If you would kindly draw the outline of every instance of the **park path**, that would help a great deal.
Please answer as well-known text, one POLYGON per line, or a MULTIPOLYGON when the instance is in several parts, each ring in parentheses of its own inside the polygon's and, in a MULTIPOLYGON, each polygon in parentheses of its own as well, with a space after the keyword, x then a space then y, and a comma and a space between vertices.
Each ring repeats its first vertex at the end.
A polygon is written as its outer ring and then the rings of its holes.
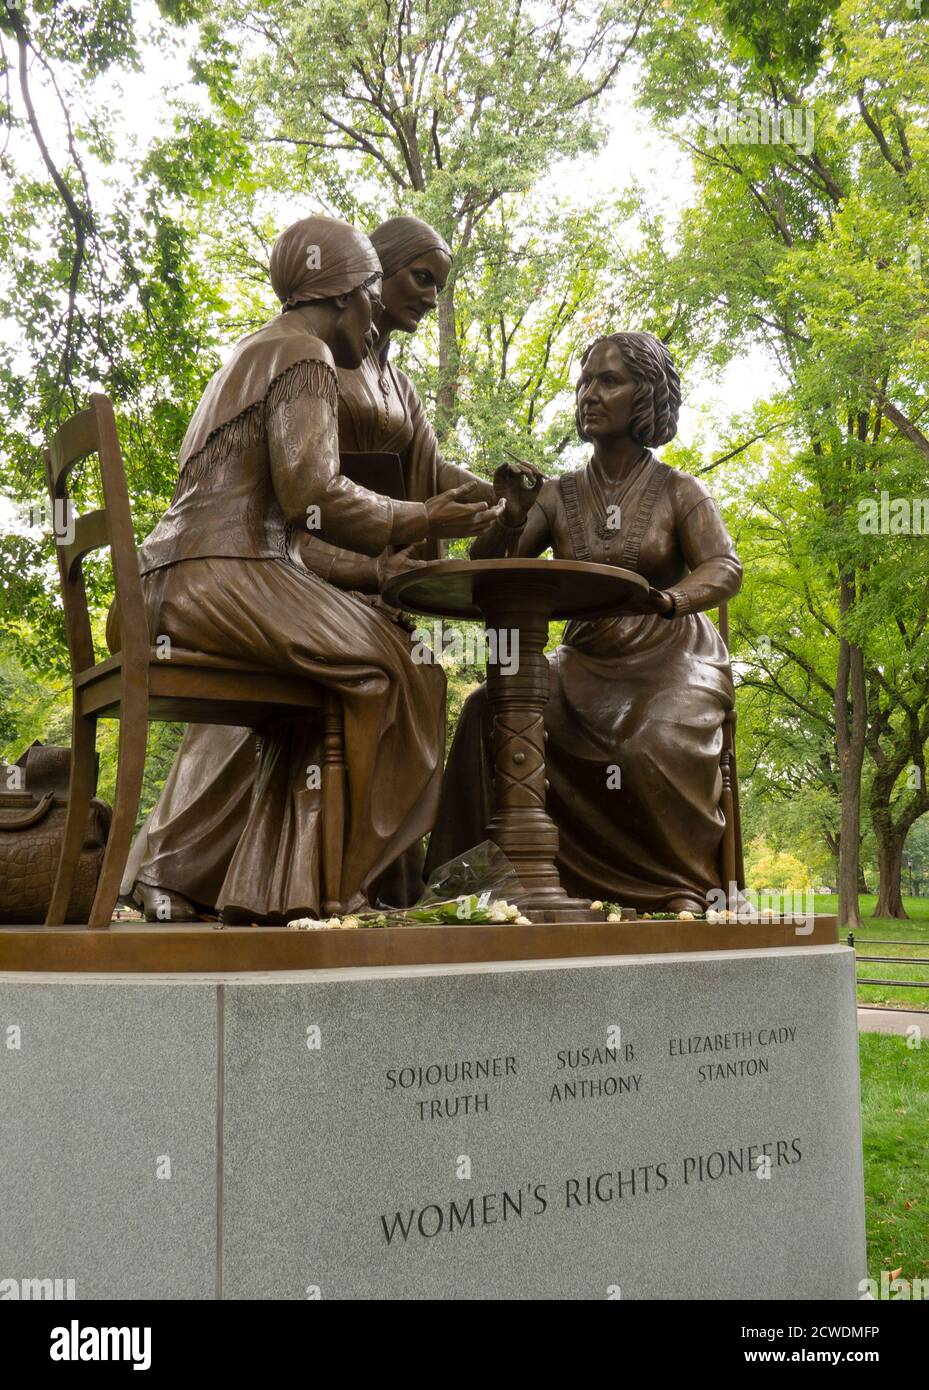
POLYGON ((915 1025, 929 1038, 929 1011, 919 1011, 858 1007, 858 1032, 872 1032, 905 1035, 908 1028, 915 1025))

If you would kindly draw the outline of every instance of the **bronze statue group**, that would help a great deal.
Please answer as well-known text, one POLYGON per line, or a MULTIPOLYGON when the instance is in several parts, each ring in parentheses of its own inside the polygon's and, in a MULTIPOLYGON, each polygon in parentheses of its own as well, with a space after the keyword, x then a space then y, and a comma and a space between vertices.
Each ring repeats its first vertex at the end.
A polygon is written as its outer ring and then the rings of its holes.
MULTIPOLYGON (((584 468, 544 479, 528 464, 503 463, 491 483, 443 459, 416 387, 389 357, 394 333, 413 333, 438 300, 452 267, 449 248, 439 233, 415 217, 392 218, 367 235, 346 223, 314 215, 287 228, 273 247, 269 271, 281 312, 239 344, 204 392, 184 439, 174 501, 139 551, 151 636, 308 679, 336 693, 342 708, 348 793, 341 898, 347 913, 377 903, 406 906, 421 894, 424 873, 482 841, 492 813, 492 735, 482 686, 465 703, 445 771, 445 676, 441 665, 413 661, 408 626, 378 596, 388 579, 441 554, 444 539, 470 536, 472 557, 552 555, 633 569, 650 582, 650 613, 570 623, 550 659, 550 699, 546 710, 548 807, 561 835, 558 868, 567 891, 648 911, 700 911, 719 880, 721 727, 734 698, 728 653, 707 612, 738 592, 742 571, 716 504, 700 481, 660 462, 651 451, 676 435, 681 386, 668 350, 649 333, 620 333, 592 342, 580 360, 576 391, 578 433, 593 449, 584 468)), ((322 761, 319 721, 309 717, 263 731, 190 725, 158 802, 135 841, 123 884, 152 920, 190 920, 207 911, 229 922, 279 923, 320 913, 321 795, 309 770, 322 761)))

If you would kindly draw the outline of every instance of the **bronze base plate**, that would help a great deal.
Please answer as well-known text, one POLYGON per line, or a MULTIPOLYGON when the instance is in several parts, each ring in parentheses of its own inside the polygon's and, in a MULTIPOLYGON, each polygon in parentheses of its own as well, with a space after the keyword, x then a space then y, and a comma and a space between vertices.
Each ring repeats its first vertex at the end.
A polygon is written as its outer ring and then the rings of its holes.
POLYGON ((116 924, 106 929, 0 926, 0 971, 165 973, 267 971, 448 964, 798 947, 838 943, 837 916, 816 914, 799 927, 788 921, 714 924, 682 921, 586 922, 527 925, 431 926, 303 931, 280 927, 219 927, 208 924, 116 924))

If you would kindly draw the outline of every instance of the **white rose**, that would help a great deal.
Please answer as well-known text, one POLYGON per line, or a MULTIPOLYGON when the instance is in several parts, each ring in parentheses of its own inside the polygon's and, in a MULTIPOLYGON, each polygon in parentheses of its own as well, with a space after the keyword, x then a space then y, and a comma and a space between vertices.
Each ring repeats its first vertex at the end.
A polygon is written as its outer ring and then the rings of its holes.
POLYGON ((358 917, 354 915, 349 915, 342 919, 341 925, 343 929, 356 929, 360 927, 360 921, 358 917))
POLYGON ((493 910, 488 913, 490 923, 504 923, 508 920, 505 911, 493 910))
POLYGON ((327 929, 338 929, 342 926, 340 918, 333 916, 324 924, 327 929))
POLYGON ((520 914, 518 907, 512 904, 508 904, 506 910, 506 916, 509 921, 516 921, 520 914))
POLYGON ((692 921, 695 920, 695 913, 686 910, 678 912, 678 920, 688 920, 692 921))
POLYGON ((607 921, 613 923, 622 921, 622 917, 620 913, 617 913, 609 913, 607 917, 607 921))
POLYGON ((604 906, 603 902, 600 900, 595 900, 590 903, 590 909, 593 911, 602 911, 604 906))
POLYGON ((712 909, 707 909, 705 916, 708 923, 717 923, 720 919, 720 914, 718 910, 710 908, 712 909))
POLYGON ((532 925, 531 920, 524 916, 521 915, 516 917, 515 922, 518 925, 532 925))

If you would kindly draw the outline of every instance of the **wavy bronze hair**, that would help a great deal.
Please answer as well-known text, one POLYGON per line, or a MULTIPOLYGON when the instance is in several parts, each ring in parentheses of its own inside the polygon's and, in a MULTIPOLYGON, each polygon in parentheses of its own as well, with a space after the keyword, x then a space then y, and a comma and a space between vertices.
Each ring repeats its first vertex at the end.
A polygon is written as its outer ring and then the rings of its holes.
MULTIPOLYGON (((647 332, 623 332, 596 338, 585 350, 581 359, 582 369, 593 349, 600 343, 607 342, 615 345, 636 385, 630 422, 630 435, 637 442, 648 448, 658 447, 675 438, 681 398, 680 380, 669 351, 657 337, 647 332)), ((586 441, 579 415, 576 409, 576 424, 580 438, 586 441)))

